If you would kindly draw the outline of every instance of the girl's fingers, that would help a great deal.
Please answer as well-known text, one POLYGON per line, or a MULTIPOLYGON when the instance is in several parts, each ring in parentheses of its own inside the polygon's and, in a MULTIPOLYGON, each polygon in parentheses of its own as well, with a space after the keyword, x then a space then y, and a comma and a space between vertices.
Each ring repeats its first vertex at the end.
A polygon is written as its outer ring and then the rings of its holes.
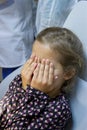
POLYGON ((31 82, 31 86, 36 88, 40 90, 41 90, 42 86, 42 81, 44 72, 45 60, 41 60, 43 61, 41 63, 37 63, 37 66, 34 72, 34 74, 31 82))
POLYGON ((49 76, 48 81, 50 86, 53 82, 54 78, 54 70, 53 63, 50 63, 49 70, 49 76))
POLYGON ((42 81, 44 73, 45 65, 45 59, 43 59, 40 65, 39 71, 38 78, 39 79, 42 81))
POLYGON ((25 67, 27 67, 32 64, 33 61, 34 63, 35 57, 36 59, 35 55, 30 55, 32 56, 28 59, 30 60, 27 60, 26 64, 25 62, 25 67))
POLYGON ((46 83, 47 84, 49 76, 49 67, 50 61, 47 59, 45 62, 45 66, 44 70, 43 81, 44 85, 46 83))
POLYGON ((27 87, 25 86, 30 85, 33 73, 37 64, 36 63, 32 63, 31 67, 29 68, 31 69, 26 70, 21 73, 22 81, 22 85, 25 90, 26 88, 27 87))
POLYGON ((33 73, 33 77, 32 80, 33 80, 37 79, 39 72, 40 67, 40 63, 38 63, 33 73))
POLYGON ((37 62, 40 63, 40 58, 38 58, 37 62))
POLYGON ((31 57, 29 59, 24 65, 22 69, 22 72, 28 71, 26 70, 29 69, 31 64, 34 62, 35 56, 36 55, 31 55, 31 57))
POLYGON ((32 63, 32 64, 29 70, 28 69, 26 74, 28 78, 29 83, 30 83, 35 69, 37 65, 37 63, 32 63))
POLYGON ((35 57, 34 62, 38 63, 38 57, 35 57))

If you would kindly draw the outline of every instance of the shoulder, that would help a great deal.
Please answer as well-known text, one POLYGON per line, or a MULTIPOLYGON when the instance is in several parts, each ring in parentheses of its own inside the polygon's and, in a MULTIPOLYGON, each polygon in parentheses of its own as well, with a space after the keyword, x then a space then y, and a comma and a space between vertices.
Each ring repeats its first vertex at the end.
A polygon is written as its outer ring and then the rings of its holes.
POLYGON ((54 99, 53 99, 52 103, 51 103, 54 108, 55 114, 59 117, 61 117, 59 118, 63 120, 64 117, 65 120, 69 120, 67 119, 71 118, 71 111, 69 101, 67 97, 63 94, 61 94, 58 96, 54 99))
POLYGON ((56 99, 56 107, 60 108, 61 110, 62 111, 66 111, 64 112, 69 111, 71 114, 70 110, 70 106, 68 98, 64 95, 66 94, 60 94, 56 99))

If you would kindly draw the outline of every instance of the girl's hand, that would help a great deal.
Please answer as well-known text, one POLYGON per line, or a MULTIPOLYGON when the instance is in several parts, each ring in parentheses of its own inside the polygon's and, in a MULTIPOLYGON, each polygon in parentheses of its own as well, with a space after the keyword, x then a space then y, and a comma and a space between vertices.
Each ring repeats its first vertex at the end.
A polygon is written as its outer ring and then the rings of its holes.
POLYGON ((30 84, 32 77, 34 71, 37 63, 35 61, 36 57, 35 59, 35 55, 31 55, 30 59, 27 61, 23 67, 21 72, 22 82, 23 89, 26 89, 27 85, 31 85, 30 84))
POLYGON ((31 87, 32 87, 38 90, 45 92, 47 94, 53 91, 54 87, 53 89, 54 74, 54 68, 52 63, 48 60, 43 59, 41 63, 38 63, 38 64, 35 70, 34 69, 34 74, 32 80, 31 81, 31 85, 30 83, 31 87))

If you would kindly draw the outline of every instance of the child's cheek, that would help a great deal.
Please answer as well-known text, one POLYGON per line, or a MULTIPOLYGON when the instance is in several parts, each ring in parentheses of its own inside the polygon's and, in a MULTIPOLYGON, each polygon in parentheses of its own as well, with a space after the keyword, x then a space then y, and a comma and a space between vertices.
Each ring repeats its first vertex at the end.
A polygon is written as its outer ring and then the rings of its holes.
POLYGON ((56 68, 54 71, 54 80, 58 79, 59 76, 58 71, 56 68))
POLYGON ((63 78, 63 73, 62 69, 55 69, 54 72, 54 79, 59 79, 63 78))

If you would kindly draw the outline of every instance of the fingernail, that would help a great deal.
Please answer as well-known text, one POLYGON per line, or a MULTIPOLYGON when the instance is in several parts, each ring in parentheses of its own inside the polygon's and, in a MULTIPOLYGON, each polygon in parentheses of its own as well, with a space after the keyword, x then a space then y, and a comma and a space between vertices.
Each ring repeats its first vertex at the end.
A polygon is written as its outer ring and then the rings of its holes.
POLYGON ((53 66, 53 63, 51 61, 50 66, 53 66))
POLYGON ((55 76, 55 79, 58 79, 58 76, 55 76))
POLYGON ((43 60, 40 62, 45 63, 45 59, 41 59, 43 60))
POLYGON ((49 59, 46 59, 46 63, 49 64, 50 63, 49 59))

